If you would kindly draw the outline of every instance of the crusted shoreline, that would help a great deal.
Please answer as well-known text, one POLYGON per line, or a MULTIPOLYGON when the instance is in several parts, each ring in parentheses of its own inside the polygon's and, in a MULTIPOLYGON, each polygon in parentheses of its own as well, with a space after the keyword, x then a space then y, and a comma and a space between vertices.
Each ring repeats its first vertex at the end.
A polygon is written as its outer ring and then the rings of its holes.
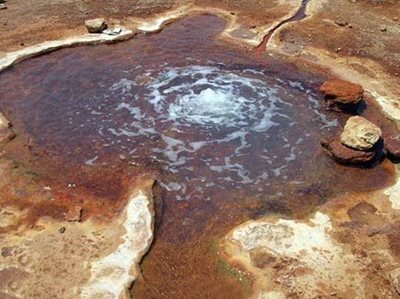
MULTIPOLYGON (((0 72, 25 59, 66 47, 82 45, 118 42, 132 38, 138 32, 157 32, 173 21, 195 14, 212 13, 228 20, 227 26, 220 37, 225 40, 241 44, 253 48, 259 45, 270 31, 289 18, 298 10, 299 6, 295 6, 282 18, 267 26, 259 26, 255 29, 250 29, 238 21, 238 17, 225 10, 205 8, 187 5, 150 18, 128 18, 121 33, 115 36, 110 36, 103 34, 83 34, 62 39, 44 42, 9 53, 0 58, 0 72)), ((335 76, 361 84, 376 100, 387 117, 394 120, 399 128, 400 112, 398 104, 400 85, 397 78, 389 73, 378 63, 368 58, 361 58, 353 56, 345 56, 312 46, 305 46, 295 55, 285 49, 285 42, 280 40, 280 34, 292 25, 288 24, 280 27, 273 33, 265 51, 270 55, 280 56, 293 61, 304 61, 326 70, 335 76)), ((342 251, 348 252, 352 245, 348 242, 343 248, 334 241, 333 234, 343 233, 341 226, 348 222, 356 222, 348 216, 334 218, 338 215, 343 216, 353 207, 362 204, 363 198, 351 199, 354 206, 348 206, 343 210, 336 200, 314 213, 314 218, 310 217, 306 224, 300 221, 269 218, 243 224, 233 230, 222 242, 229 242, 223 245, 228 260, 232 259, 234 264, 239 260, 260 284, 255 294, 261 298, 282 298, 287 295, 283 290, 268 286, 261 281, 266 274, 262 268, 255 267, 248 251, 241 253, 237 243, 239 239, 232 237, 242 228, 262 221, 269 230, 271 226, 284 224, 291 229, 303 228, 311 230, 322 227, 319 231, 337 250, 332 255, 342 251)), ((117 298, 121 295, 129 297, 127 290, 138 274, 138 263, 150 247, 153 236, 153 223, 152 208, 141 205, 144 209, 147 227, 145 241, 136 256, 128 266, 124 265, 120 267, 123 271, 124 279, 118 276, 119 289, 103 291, 113 293, 113 298, 117 298)), ((399 206, 399 171, 396 172, 397 181, 394 186, 368 195, 368 203, 379 209, 374 213, 386 220, 390 216, 396 217, 399 206), (382 200, 382 207, 376 203, 378 198, 382 200), (387 196, 386 200, 381 198, 382 193, 387 196)), ((387 243, 379 239, 378 255, 374 250, 366 253, 375 263, 369 263, 356 254, 350 259, 357 265, 351 270, 362 271, 365 265, 374 267, 385 255, 392 266, 384 264, 387 278, 393 274, 400 265, 395 257, 391 256, 387 243)), ((91 275, 84 271, 91 278, 86 280, 88 298, 99 289, 97 283, 100 276, 105 286, 113 282, 107 280, 107 276, 102 276, 103 271, 114 271, 107 266, 107 260, 115 260, 114 252, 123 253, 124 242, 102 259, 92 263, 91 275)), ((308 275, 301 258, 294 262, 297 257, 280 255, 283 261, 287 258, 296 265, 293 271, 302 271, 308 275)), ((327 294, 335 295, 336 290, 327 287, 322 291, 309 288, 312 295, 327 294)), ((128 225, 126 220, 116 222, 126 228, 127 234, 121 237, 127 242, 133 240, 128 233, 128 225)), ((368 244, 364 227, 362 231, 356 231, 353 236, 368 244)), ((317 11, 315 1, 311 1, 307 9, 308 19, 317 11)), ((128 215, 130 203, 135 199, 145 200, 139 195, 127 202, 124 212, 128 215)), ((319 262, 324 262, 325 257, 323 252, 326 248, 322 246, 319 262)), ((387 287, 386 280, 382 285, 376 284, 377 289, 383 290, 387 287)), ((287 285, 297 293, 300 288, 296 285, 287 285)), ((395 287, 385 295, 394 297, 395 287)), ((54 225, 44 224, 51 230, 55 230, 54 225)), ((266 256, 272 252, 264 253, 261 249, 259 254, 266 256)), ((342 292, 350 286, 343 284, 342 292)), ((336 270, 331 267, 332 273, 337 274, 336 270)), ((274 240, 280 243, 278 235, 274 240)), ((372 275, 372 282, 378 279, 372 275)), ((387 225, 395 227, 395 222, 387 225)), ((380 233, 376 233, 377 238, 381 238, 380 233)), ((340 254, 333 259, 341 259, 340 254)), ((332 278, 328 275, 325 282, 332 278)), ((346 201, 345 197, 337 201, 346 201)), ((366 278, 358 277, 363 282, 366 278)), ((76 296, 76 289, 71 297, 76 296)), ((365 295, 356 293, 361 298, 365 295)), ((297 277, 301 280, 301 272, 297 277)), ((283 273, 274 274, 278 277, 283 273)), ((370 206, 366 210, 369 214, 370 206)), ((87 225, 92 225, 89 220, 87 225)), ((361 250, 358 246, 355 250, 361 250)), ((282 280, 283 285, 287 282, 282 280)))

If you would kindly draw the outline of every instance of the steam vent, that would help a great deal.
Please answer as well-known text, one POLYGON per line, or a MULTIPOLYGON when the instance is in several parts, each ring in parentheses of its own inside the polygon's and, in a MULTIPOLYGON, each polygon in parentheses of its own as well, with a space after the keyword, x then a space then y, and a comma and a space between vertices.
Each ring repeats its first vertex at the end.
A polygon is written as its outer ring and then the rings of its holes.
POLYGON ((396 0, 151 0, 51 0, 0 0, 0 299, 340 299, 381 299, 400 298, 400 136, 400 2, 396 0))

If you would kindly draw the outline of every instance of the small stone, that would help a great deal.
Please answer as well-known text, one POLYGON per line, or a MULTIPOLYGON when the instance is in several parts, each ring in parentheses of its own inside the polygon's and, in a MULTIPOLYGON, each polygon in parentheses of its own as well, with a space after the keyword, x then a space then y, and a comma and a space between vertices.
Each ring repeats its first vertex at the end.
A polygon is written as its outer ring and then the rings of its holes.
POLYGON ((1 251, 1 256, 5 258, 5 257, 9 257, 13 255, 14 255, 15 247, 11 246, 7 247, 3 247, 1 251))
POLYGON ((371 122, 364 118, 360 116, 353 116, 348 119, 341 135, 340 136, 340 140, 342 144, 354 149, 363 151, 364 150, 368 150, 374 147, 382 135, 381 129, 371 122))
POLYGON ((324 140, 320 142, 322 146, 333 158, 337 162, 343 164, 369 164, 374 160, 376 155, 376 151, 370 150, 372 151, 361 151, 350 148, 342 144, 339 140, 335 138, 336 139, 330 140, 324 140))
POLYGON ((384 144, 385 150, 386 148, 387 155, 390 159, 396 161, 400 161, 400 137, 398 136, 396 137, 390 137, 385 139, 384 144))
POLYGON ((393 17, 393 21, 397 22, 398 20, 399 22, 399 18, 397 17, 393 17))
POLYGON ((381 33, 382 32, 386 32, 387 31, 387 27, 383 26, 380 28, 381 33))
POLYGON ((67 230, 66 229, 65 227, 60 227, 58 231, 60 232, 58 233, 63 233, 67 230))
POLYGON ((0 112, 0 129, 6 129, 11 127, 11 125, 7 118, 0 112))
POLYGON ((85 21, 85 25, 89 33, 102 33, 103 30, 107 29, 107 25, 104 19, 102 18, 95 18, 97 19, 93 19, 85 21))
POLYGON ((120 27, 116 27, 118 28, 114 28, 110 29, 111 28, 106 29, 102 32, 103 34, 112 35, 117 35, 121 33, 122 32, 122 28, 120 27))
POLYGON ((7 9, 7 6, 4 4, 0 4, 0 9, 3 10, 7 9))
POLYGON ((9 142, 10 141, 16 137, 16 135, 13 130, 12 127, 11 123, 6 119, 4 115, 0 112, 0 144, 3 143, 9 142))
POLYGON ((336 19, 335 22, 336 25, 343 27, 348 25, 348 22, 342 19, 336 19))
POLYGON ((69 209, 67 213, 65 215, 65 219, 70 222, 79 222, 81 221, 82 213, 82 207, 80 206, 73 206, 73 207, 69 209))

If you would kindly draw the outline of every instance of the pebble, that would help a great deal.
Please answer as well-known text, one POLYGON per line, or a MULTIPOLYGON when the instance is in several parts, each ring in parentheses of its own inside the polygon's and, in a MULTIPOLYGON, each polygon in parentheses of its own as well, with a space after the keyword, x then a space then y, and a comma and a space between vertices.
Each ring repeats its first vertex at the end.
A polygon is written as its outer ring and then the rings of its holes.
POLYGON ((348 25, 348 22, 344 20, 340 19, 336 19, 338 20, 335 20, 335 24, 339 26, 343 27, 348 25))
POLYGON ((0 4, 0 9, 3 10, 7 9, 7 6, 4 4, 0 4))
POLYGON ((65 227, 60 227, 58 231, 60 232, 58 233, 63 233, 67 230, 66 229, 65 227))
POLYGON ((382 32, 386 32, 387 31, 387 27, 384 26, 380 28, 381 33, 382 32))

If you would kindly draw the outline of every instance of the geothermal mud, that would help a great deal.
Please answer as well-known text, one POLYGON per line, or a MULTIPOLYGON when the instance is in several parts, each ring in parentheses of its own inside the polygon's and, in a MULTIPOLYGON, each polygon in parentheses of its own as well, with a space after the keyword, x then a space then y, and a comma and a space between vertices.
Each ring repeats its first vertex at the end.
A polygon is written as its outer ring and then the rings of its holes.
MULTIPOLYGON (((237 225, 247 220, 274 213, 299 217, 308 215, 328 199, 349 193, 379 189, 394 183, 394 166, 386 161, 378 161, 373 169, 354 168, 337 165, 321 150, 320 139, 335 135, 347 119, 347 115, 326 110, 317 91, 325 76, 278 60, 254 57, 244 48, 228 44, 217 38, 226 26, 225 20, 209 15, 201 15, 180 20, 156 34, 143 34, 121 44, 69 48, 21 62, 0 75, 0 108, 12 121, 19 138, 5 147, 5 159, 19 161, 34 173, 35 178, 53 190, 55 198, 29 214, 26 220, 32 223, 44 216, 60 217, 62 208, 74 202, 83 206, 85 220, 92 216, 112 218, 114 214, 123 211, 131 179, 144 171, 158 178, 159 195, 156 205, 155 241, 142 266, 142 275, 131 290, 135 298, 245 298, 252 293, 252 278, 228 265, 218 254, 218 241, 237 225)), ((3 186, 2 202, 6 203, 24 196, 29 197, 29 190, 16 194, 3 186)), ((95 280, 98 276, 97 269, 115 258, 110 252, 93 263, 91 272, 95 280)), ((370 109, 365 112, 380 125, 391 128, 378 113, 370 109)), ((96 281, 90 281, 82 290, 85 297, 96 288, 96 281)), ((129 250, 121 246, 122 254, 129 250)), ((128 265, 120 265, 126 271, 128 265)))

